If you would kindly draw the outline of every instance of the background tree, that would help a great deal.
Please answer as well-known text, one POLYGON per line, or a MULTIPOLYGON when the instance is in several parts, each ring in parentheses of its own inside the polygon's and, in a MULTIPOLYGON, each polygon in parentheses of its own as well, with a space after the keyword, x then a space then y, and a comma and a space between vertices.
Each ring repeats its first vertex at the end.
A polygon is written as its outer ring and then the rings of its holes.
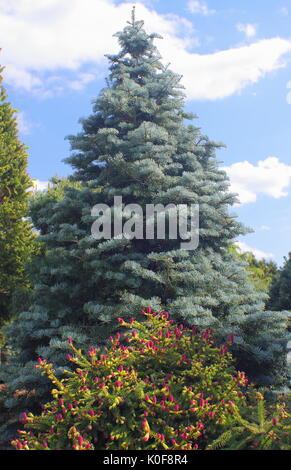
MULTIPOLYGON (((222 340, 232 334, 236 335, 233 351, 237 358, 237 366, 261 383, 273 383, 286 377, 285 365, 286 329, 285 315, 264 311, 264 294, 258 293, 248 281, 244 265, 228 249, 238 235, 246 232, 229 209, 236 200, 235 195, 228 193, 229 183, 226 173, 220 169, 214 151, 221 145, 210 141, 197 127, 184 123, 194 117, 184 111, 184 95, 181 90, 180 77, 162 65, 159 54, 153 42, 156 35, 148 35, 143 28, 143 21, 135 21, 134 14, 132 20, 117 36, 121 47, 119 54, 108 56, 111 71, 106 86, 94 102, 93 115, 81 120, 82 130, 78 135, 69 137, 73 153, 67 160, 75 170, 73 178, 81 186, 65 188, 63 199, 39 206, 32 219, 42 235, 40 239, 46 244, 46 255, 38 264, 33 276, 34 287, 30 309, 21 313, 19 319, 8 331, 12 346, 18 353, 6 373, 5 381, 10 385, 10 399, 5 403, 9 407, 15 407, 19 398, 14 392, 19 388, 36 391, 32 398, 36 404, 43 400, 46 386, 33 367, 39 355, 58 365, 60 372, 66 362, 67 338, 72 337, 76 345, 83 348, 100 343, 114 331, 117 317, 129 318, 148 305, 156 310, 167 309, 177 321, 202 328, 213 327, 222 340), (200 244, 195 251, 180 250, 180 240, 138 239, 114 238, 110 240, 95 240, 91 235, 91 226, 96 217, 91 216, 91 208, 98 203, 105 203, 113 209, 114 196, 122 196, 124 204, 135 203, 145 209, 146 204, 200 204, 200 244)), ((22 396, 21 409, 29 404, 22 396)))
MULTIPOLYGON (((42 269, 46 269, 44 260, 49 256, 46 244, 38 241, 38 251, 27 266, 27 273, 29 281, 35 285, 34 289, 17 289, 12 298, 12 309, 15 315, 13 323, 8 327, 3 328, 0 336, 0 347, 2 342, 4 346, 7 342, 7 337, 3 331, 10 331, 21 336, 21 343, 10 338, 10 347, 9 362, 1 360, 0 375, 0 448, 9 448, 9 443, 19 425, 19 410, 26 409, 28 405, 36 409, 39 405, 39 397, 44 396, 46 389, 46 383, 42 386, 42 382, 34 373, 34 369, 27 360, 30 357, 28 351, 36 348, 37 341, 33 334, 41 334, 42 330, 46 325, 46 316, 35 317, 33 321, 29 318, 23 319, 19 314, 30 307, 33 302, 34 295, 37 284, 40 280, 42 269), (16 343, 19 348, 19 356, 13 356, 13 347, 16 343), (34 390, 36 386, 40 386, 40 394, 36 396, 34 390), (22 379, 26 377, 26 382, 22 379), (16 404, 19 406, 11 406, 16 404)), ((66 178, 53 177, 47 191, 41 192, 36 190, 31 192, 29 199, 29 217, 33 225, 34 231, 40 234, 48 234, 50 230, 50 224, 54 226, 54 207, 64 199, 66 186, 77 187, 78 183, 69 182, 66 178)))
POLYGON ((15 289, 28 286, 25 271, 25 267, 35 250, 34 236, 31 227, 30 222, 26 220, 28 205, 29 194, 28 190, 32 183, 27 173, 27 154, 24 146, 19 140, 15 111, 7 100, 5 90, 2 84, 2 74, 3 68, 0 68, 0 324, 7 320, 11 312, 10 307, 11 299, 15 289))
POLYGON ((274 279, 278 276, 279 270, 276 264, 272 261, 268 261, 264 259, 258 260, 252 252, 242 252, 237 245, 232 245, 230 248, 231 252, 236 254, 242 261, 246 263, 246 268, 248 272, 250 280, 254 282, 256 290, 265 292, 269 294, 270 287, 274 279))
POLYGON ((285 259, 284 263, 278 274, 273 281, 270 290, 270 299, 268 304, 268 308, 272 310, 286 310, 291 311, 291 251, 285 259))

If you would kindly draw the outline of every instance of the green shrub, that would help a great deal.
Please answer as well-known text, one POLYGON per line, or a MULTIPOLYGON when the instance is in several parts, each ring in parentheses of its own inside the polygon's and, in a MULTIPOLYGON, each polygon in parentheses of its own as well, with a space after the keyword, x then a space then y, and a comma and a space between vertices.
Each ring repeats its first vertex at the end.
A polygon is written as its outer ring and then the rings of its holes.
POLYGON ((66 371, 66 379, 58 380, 51 365, 40 358, 38 366, 53 382, 52 401, 44 406, 41 416, 24 415, 25 430, 19 432, 21 437, 11 442, 17 449, 32 450, 73 449, 77 450, 110 449, 145 449, 166 450, 226 448, 236 448, 242 443, 247 448, 263 447, 284 448, 288 446, 286 434, 288 430, 287 421, 290 416, 285 410, 285 402, 279 402, 266 413, 264 409, 264 398, 248 381, 244 372, 235 372, 232 357, 227 347, 233 343, 233 337, 229 337, 228 344, 217 345, 212 330, 202 332, 174 324, 167 313, 152 313, 149 306, 144 314, 146 319, 142 324, 132 319, 127 324, 123 319, 119 319, 120 326, 126 327, 125 333, 110 338, 110 344, 102 351, 91 348, 85 356, 68 340, 73 355, 67 355, 73 366, 71 371, 66 371), (259 415, 256 423, 257 410, 259 415))

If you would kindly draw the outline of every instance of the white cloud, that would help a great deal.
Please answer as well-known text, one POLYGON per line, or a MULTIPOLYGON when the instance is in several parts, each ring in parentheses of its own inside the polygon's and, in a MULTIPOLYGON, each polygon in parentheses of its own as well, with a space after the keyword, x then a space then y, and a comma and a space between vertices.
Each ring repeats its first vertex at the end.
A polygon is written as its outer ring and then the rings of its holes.
POLYGON ((280 10, 280 11, 283 15, 288 16, 289 12, 288 8, 286 7, 282 7, 280 10))
POLYGON ((30 123, 26 117, 25 113, 22 111, 15 113, 15 115, 18 127, 19 132, 24 135, 28 135, 30 132, 32 124, 30 123))
MULTIPOLYGON (((70 70, 77 73, 81 67, 93 65, 96 70, 96 65, 105 63, 104 54, 117 52, 119 48, 116 37, 112 37, 115 32, 122 29, 130 17, 132 5, 126 2, 116 5, 110 0, 86 0, 86 9, 83 0, 45 0, 41 2, 37 0, 0 0, 0 43, 2 48, 1 62, 7 66, 4 74, 6 81, 17 87, 43 92, 46 87, 47 72, 70 70)), ((137 17, 145 19, 149 32, 156 31, 166 37, 173 37, 177 49, 192 45, 198 40, 193 35, 193 25, 188 21, 175 15, 160 15, 140 3, 136 3, 137 17), (177 35, 181 36, 185 39, 179 39, 177 35)), ((73 80, 72 87, 79 88, 77 82, 73 80)))
MULTIPOLYGON (((22 88, 28 90, 40 88, 42 87, 42 79, 36 76, 36 72, 33 73, 28 70, 26 70, 20 65, 17 62, 13 57, 9 58, 9 51, 7 47, 4 54, 2 51, 1 58, 1 63, 5 63, 6 65, 3 73, 6 81, 11 84, 18 88, 22 88)), ((6 41, 1 38, 2 43, 6 41)), ((0 26, 1 24, 1 17, 0 19, 0 26)))
POLYGON ((37 179, 33 179, 33 187, 29 189, 33 191, 40 191, 42 192, 47 190, 49 186, 49 181, 41 181, 37 179))
POLYGON ((268 253, 258 249, 252 247, 243 242, 236 242, 236 244, 239 248, 241 252, 245 253, 246 252, 252 252, 256 258, 260 260, 263 259, 267 259, 274 258, 274 256, 272 253, 268 253))
MULTIPOLYGON (((186 87, 186 91, 189 99, 208 99, 213 100, 227 97, 241 90, 250 84, 256 83, 268 73, 279 68, 286 66, 286 62, 282 60, 282 56, 286 53, 291 51, 291 42, 280 38, 274 38, 259 41, 250 45, 226 50, 204 55, 190 53, 186 50, 181 50, 174 53, 172 63, 177 71, 183 74, 183 83, 186 87)), ((167 51, 164 45, 160 48, 164 56, 168 55, 172 50, 167 51)))
MULTIPOLYGON (((125 2, 117 5, 111 0, 86 0, 86 9, 83 0, 41 0, 0 0, 0 43, 2 48, 1 61, 7 67, 4 73, 5 80, 12 85, 29 91, 33 90, 45 97, 68 88, 76 90, 85 86, 84 75, 88 77, 95 74, 97 66, 104 71, 104 54, 118 52, 118 45, 114 33, 123 28, 130 16, 132 4, 125 2), (68 83, 68 78, 63 78, 63 85, 51 82, 49 75, 62 77, 62 72, 70 70, 73 76, 68 83)), ((286 65, 285 54, 291 51, 291 41, 277 37, 263 40, 242 47, 238 47, 203 55, 191 52, 189 48, 199 44, 191 23, 186 19, 173 14, 163 15, 140 3, 136 3, 136 17, 144 19, 147 31, 160 33, 164 37, 164 41, 155 41, 164 59, 164 63, 171 62, 171 68, 183 76, 182 82, 185 87, 188 99, 207 99, 212 100, 226 97, 238 92, 248 85, 257 82, 268 73, 286 65)))
POLYGON ((266 225, 262 225, 259 229, 259 230, 264 231, 269 231, 272 229, 270 227, 266 225))
POLYGON ((84 89, 87 84, 94 80, 95 76, 94 74, 90 73, 83 73, 79 75, 79 77, 75 80, 69 81, 68 84, 69 87, 74 90, 80 90, 84 89))
POLYGON ((193 14, 201 14, 207 16, 212 14, 215 13, 215 10, 211 9, 209 9, 206 3, 196 0, 189 0, 187 4, 187 9, 193 14))
POLYGON ((258 195, 267 195, 277 199, 288 195, 288 189, 291 185, 291 166, 280 162, 278 158, 274 157, 270 157, 260 161, 255 165, 247 161, 239 162, 223 168, 227 173, 230 179, 231 186, 229 191, 237 193, 241 204, 255 202, 258 195))
POLYGON ((245 34, 247 38, 250 38, 256 35, 257 30, 256 25, 252 24, 244 24, 240 23, 236 25, 237 30, 245 34))
POLYGON ((19 132, 22 136, 25 136, 30 134, 36 130, 42 128, 42 124, 39 122, 34 122, 29 118, 25 112, 21 111, 17 111, 15 114, 17 125, 19 132))

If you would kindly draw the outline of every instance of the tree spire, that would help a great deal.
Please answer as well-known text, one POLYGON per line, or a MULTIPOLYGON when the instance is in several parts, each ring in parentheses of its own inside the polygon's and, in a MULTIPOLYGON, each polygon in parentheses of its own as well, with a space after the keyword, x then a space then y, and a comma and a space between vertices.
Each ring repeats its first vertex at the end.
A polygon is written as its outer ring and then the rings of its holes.
POLYGON ((132 20, 132 25, 135 26, 135 4, 132 8, 131 16, 132 20))

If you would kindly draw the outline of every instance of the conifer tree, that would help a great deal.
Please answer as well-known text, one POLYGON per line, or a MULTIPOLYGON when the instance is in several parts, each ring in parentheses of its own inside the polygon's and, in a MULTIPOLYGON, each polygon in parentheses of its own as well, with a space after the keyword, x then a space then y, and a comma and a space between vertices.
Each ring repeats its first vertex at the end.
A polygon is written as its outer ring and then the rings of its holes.
POLYGON ((27 283, 25 272, 25 266, 35 249, 33 233, 29 222, 24 219, 27 215, 29 194, 28 190, 32 183, 27 173, 27 154, 24 145, 19 140, 15 111, 7 100, 7 96, 3 86, 1 73, 4 69, 0 67, 0 325, 9 318, 11 297, 16 288, 26 287, 27 283))
POLYGON ((284 265, 280 270, 277 277, 274 279, 270 289, 270 299, 268 305, 271 310, 286 310, 291 311, 291 251, 288 256, 284 258, 284 265))
MULTIPOLYGON (((71 337, 82 348, 99 343, 115 331, 118 317, 130 318, 149 305, 155 310, 162 309, 168 310, 175 320, 202 328, 213 327, 219 338, 235 334, 233 351, 238 359, 237 367, 258 381, 269 384, 285 377, 286 322, 284 315, 264 311, 264 294, 257 293, 248 280, 244 265, 228 249, 238 235, 244 233, 244 228, 229 211, 237 196, 228 193, 229 183, 225 172, 220 169, 214 151, 220 146, 201 133, 199 128, 185 122, 194 117, 184 111, 184 96, 179 76, 163 65, 153 40, 159 36, 145 33, 142 21, 136 21, 134 13, 131 22, 117 35, 120 45, 120 53, 109 56, 110 73, 106 86, 94 102, 92 115, 81 120, 82 130, 78 135, 69 137, 73 153, 67 160, 75 170, 73 178, 81 186, 65 188, 62 199, 42 204, 33 216, 34 223, 41 233, 41 239, 46 245, 46 255, 36 267, 34 275, 34 287, 31 306, 9 330, 12 345, 19 353, 15 365, 11 365, 6 377, 12 390, 19 388, 36 389, 35 402, 39 402, 45 389, 40 387, 40 376, 32 369, 37 357, 41 356, 62 368, 66 361, 67 338, 71 337), (96 218, 91 212, 93 205, 100 203, 107 204, 113 210, 114 196, 122 196, 123 202, 139 204, 144 210, 146 204, 200 204, 200 240, 197 250, 180 250, 180 239, 129 239, 116 237, 109 240, 95 240, 91 234, 92 224, 96 218)), ((15 397, 12 393, 6 406, 15 406, 15 397)))

